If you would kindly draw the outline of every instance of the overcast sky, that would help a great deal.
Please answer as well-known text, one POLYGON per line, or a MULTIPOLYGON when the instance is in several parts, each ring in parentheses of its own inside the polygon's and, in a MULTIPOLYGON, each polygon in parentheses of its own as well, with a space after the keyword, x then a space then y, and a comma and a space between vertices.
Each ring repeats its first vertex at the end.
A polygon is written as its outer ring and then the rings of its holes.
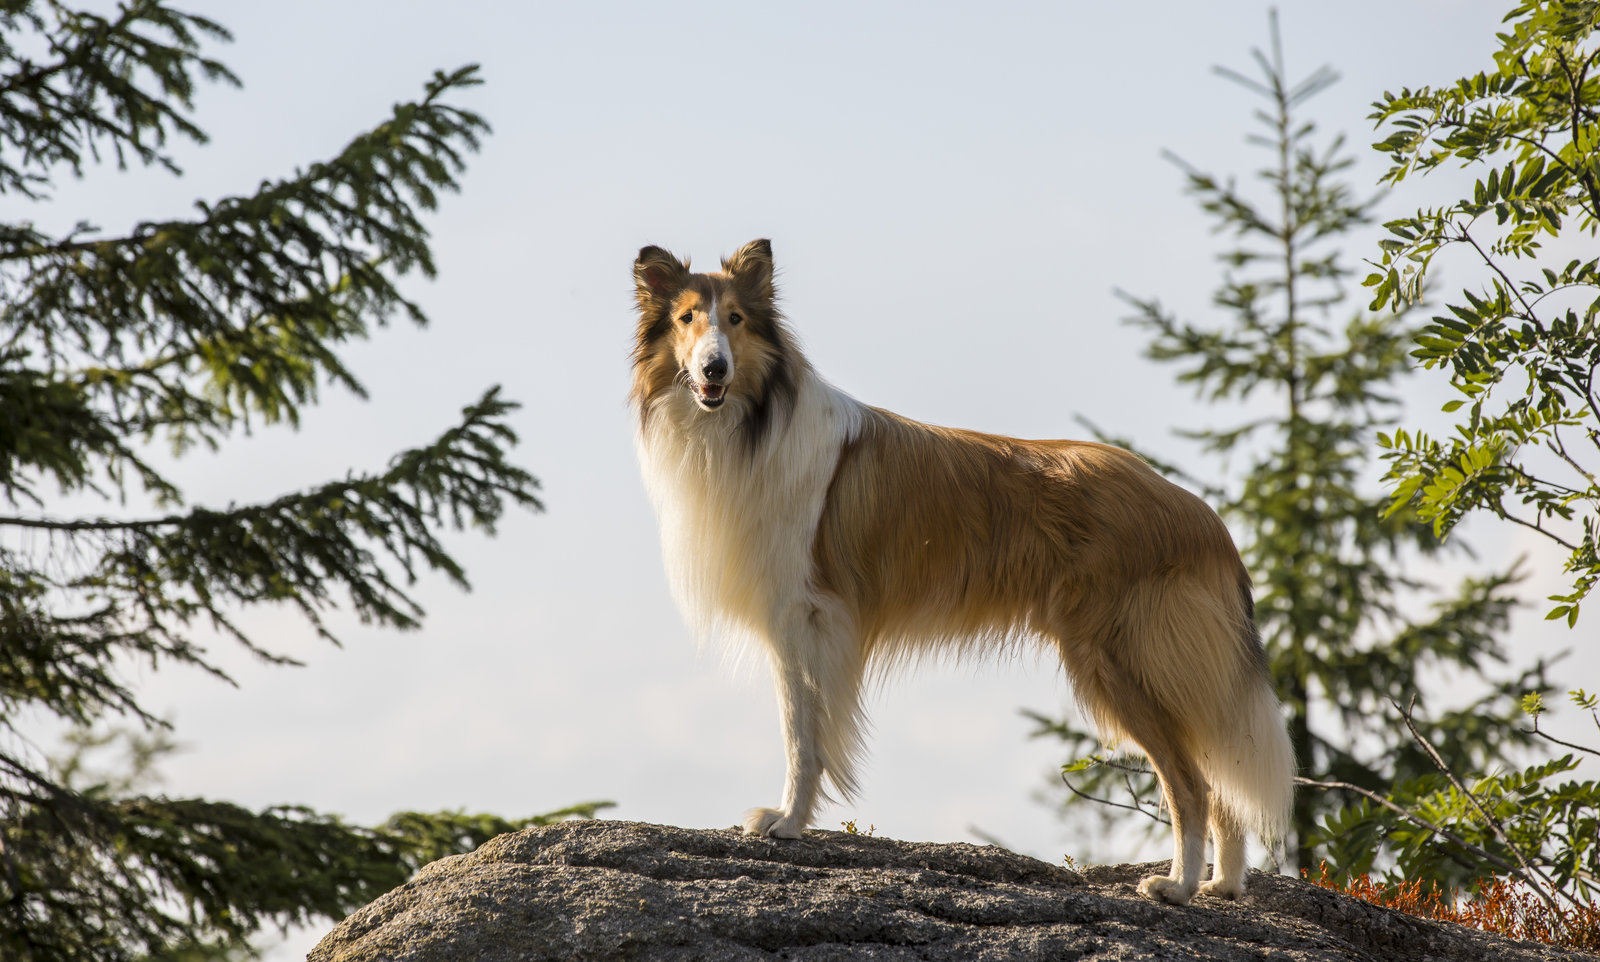
MULTIPOLYGON (((640 245, 661 244, 705 267, 754 237, 772 238, 786 313, 822 374, 859 399, 925 420, 1023 436, 1082 436, 1078 415, 1195 468, 1208 467, 1169 432, 1234 422, 1239 413, 1198 405, 1167 369, 1148 363, 1113 289, 1159 298, 1190 318, 1207 319, 1218 245, 1162 149, 1214 172, 1247 175, 1270 159, 1244 142, 1259 102, 1210 70, 1217 63, 1254 75, 1249 49, 1267 44, 1267 7, 1256 3, 456 3, 196 0, 188 6, 228 25, 237 41, 215 50, 245 84, 203 92, 196 117, 213 142, 178 153, 186 175, 98 173, 65 189, 40 222, 96 221, 108 230, 185 213, 194 199, 240 192, 332 154, 440 70, 478 61, 487 85, 456 97, 495 127, 454 195, 430 218, 440 277, 406 285, 432 316, 431 328, 392 327, 347 354, 371 400, 329 391, 298 432, 270 428, 178 468, 193 503, 217 505, 263 499, 383 462, 398 449, 429 440, 492 383, 520 402, 518 460, 542 479, 547 514, 509 516, 496 538, 452 537, 475 588, 467 595, 434 578, 417 589, 430 614, 422 631, 399 636, 335 618, 344 649, 318 642, 291 614, 257 610, 241 618, 262 644, 306 659, 307 669, 266 668, 218 645, 240 688, 176 669, 145 677, 146 704, 171 718, 185 750, 166 764, 166 792, 228 798, 254 806, 294 801, 371 823, 398 809, 464 808, 520 816, 587 799, 615 799, 614 817, 705 827, 733 825, 747 807, 777 802, 783 774, 776 710, 763 668, 730 669, 716 651, 697 652, 666 592, 654 522, 639 480, 625 400, 632 325, 630 264, 640 245)), ((973 840, 973 825, 1039 858, 1114 861, 1167 857, 1170 840, 1122 851, 1073 834, 1032 798, 1063 760, 1049 744, 1028 741, 1021 707, 1060 712, 1071 699, 1055 665, 1027 661, 929 668, 877 692, 861 800, 820 813, 824 828, 851 817, 899 839, 973 840)), ((1281 14, 1291 75, 1331 64, 1344 79, 1302 112, 1325 132, 1348 131, 1362 192, 1382 170, 1364 114, 1385 88, 1446 82, 1487 64, 1504 1, 1295 3, 1281 14)), ((1559 569, 1545 547, 1480 524, 1473 535, 1488 561, 1530 549, 1546 573, 1559 569)), ((1551 654, 1577 639, 1544 628, 1533 610, 1518 620, 1518 655, 1551 654)), ((1449 198, 1426 179, 1388 201, 1393 214, 1449 198)), ((1425 379, 1409 391, 1424 422, 1447 394, 1425 379)), ((1591 670, 1592 654, 1562 676, 1591 670)))

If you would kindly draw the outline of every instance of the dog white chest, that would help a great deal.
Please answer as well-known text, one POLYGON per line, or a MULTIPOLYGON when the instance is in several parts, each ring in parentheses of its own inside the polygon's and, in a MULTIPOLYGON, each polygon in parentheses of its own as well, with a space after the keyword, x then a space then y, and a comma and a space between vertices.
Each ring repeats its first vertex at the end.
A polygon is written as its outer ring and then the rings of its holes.
POLYGON ((660 520, 665 564, 674 597, 702 638, 721 630, 738 635, 770 628, 789 606, 803 601, 810 589, 814 535, 842 445, 858 430, 860 405, 808 373, 800 379, 793 409, 783 414, 767 437, 752 451, 738 432, 734 411, 703 412, 684 396, 668 397, 636 439, 645 481, 660 520))

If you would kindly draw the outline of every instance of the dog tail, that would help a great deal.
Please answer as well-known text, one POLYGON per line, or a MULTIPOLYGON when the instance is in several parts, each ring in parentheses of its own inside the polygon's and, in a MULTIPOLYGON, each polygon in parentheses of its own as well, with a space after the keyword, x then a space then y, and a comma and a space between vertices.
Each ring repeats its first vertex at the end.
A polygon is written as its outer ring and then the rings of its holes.
POLYGON ((1138 742, 1136 728, 1157 723, 1171 725, 1194 768, 1210 787, 1212 800, 1235 826, 1268 842, 1284 838, 1290 822, 1295 761, 1254 620, 1248 577, 1243 570, 1220 566, 1206 572, 1147 580, 1125 597, 1117 648, 1136 685, 1119 690, 1094 684, 1095 674, 1073 681, 1107 743, 1138 742), (1156 709, 1140 716, 1139 706, 1147 699, 1156 709))
POLYGON ((1262 684, 1248 694, 1240 709, 1239 728, 1220 750, 1200 753, 1200 767, 1212 789, 1214 802, 1230 815, 1236 824, 1269 844, 1285 837, 1289 825, 1293 798, 1294 755, 1278 709, 1278 702, 1268 685, 1262 684))
POLYGON ((1216 720, 1208 732, 1200 733, 1202 743, 1196 746, 1198 764, 1213 792, 1213 801, 1231 816, 1236 825, 1270 843, 1285 837, 1291 819, 1296 763, 1277 697, 1272 686, 1254 613, 1248 580, 1240 585, 1242 624, 1235 623, 1238 673, 1233 687, 1235 700, 1228 708, 1226 718, 1216 720))

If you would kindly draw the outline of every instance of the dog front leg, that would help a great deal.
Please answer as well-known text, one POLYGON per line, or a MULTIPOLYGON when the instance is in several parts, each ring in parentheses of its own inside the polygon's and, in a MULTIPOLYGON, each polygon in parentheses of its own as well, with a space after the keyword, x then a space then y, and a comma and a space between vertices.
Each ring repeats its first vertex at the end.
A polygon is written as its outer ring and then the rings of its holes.
POLYGON ((781 809, 755 808, 745 814, 744 834, 797 839, 809 821, 819 793, 823 767, 819 743, 820 718, 819 692, 800 667, 775 654, 772 660, 786 750, 786 777, 781 809))

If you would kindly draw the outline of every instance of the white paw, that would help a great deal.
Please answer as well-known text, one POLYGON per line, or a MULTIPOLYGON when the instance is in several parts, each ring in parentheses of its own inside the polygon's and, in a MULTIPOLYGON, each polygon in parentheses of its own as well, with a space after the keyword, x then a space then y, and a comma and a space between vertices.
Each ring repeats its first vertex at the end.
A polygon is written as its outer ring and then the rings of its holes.
POLYGON ((1138 887, 1140 894, 1155 900, 1174 905, 1187 905, 1194 894, 1194 887, 1185 887, 1179 879, 1166 876, 1151 876, 1142 880, 1138 887))
POLYGON ((755 808, 746 813, 744 823, 744 834, 777 838, 794 839, 801 837, 802 824, 792 817, 780 811, 768 808, 755 808))
POLYGON ((1197 890, 1199 894, 1228 899, 1237 899, 1242 895, 1245 889, 1244 878, 1224 880, 1215 879, 1202 883, 1197 890))

